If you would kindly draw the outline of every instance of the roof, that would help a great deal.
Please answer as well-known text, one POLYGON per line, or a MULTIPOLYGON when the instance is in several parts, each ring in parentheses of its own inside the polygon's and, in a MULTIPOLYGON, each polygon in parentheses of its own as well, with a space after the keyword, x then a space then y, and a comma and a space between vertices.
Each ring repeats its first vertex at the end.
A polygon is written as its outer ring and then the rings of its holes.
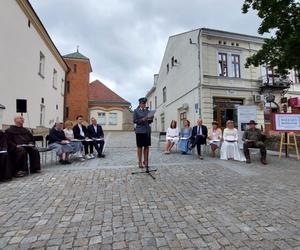
POLYGON ((82 54, 77 50, 76 52, 68 54, 63 56, 65 58, 81 59, 89 60, 90 59, 82 54))
POLYGON ((111 104, 115 103, 118 104, 125 104, 130 106, 131 104, 127 101, 121 97, 105 85, 100 81, 99 80, 95 80, 89 84, 89 101, 97 101, 102 103, 111 104))

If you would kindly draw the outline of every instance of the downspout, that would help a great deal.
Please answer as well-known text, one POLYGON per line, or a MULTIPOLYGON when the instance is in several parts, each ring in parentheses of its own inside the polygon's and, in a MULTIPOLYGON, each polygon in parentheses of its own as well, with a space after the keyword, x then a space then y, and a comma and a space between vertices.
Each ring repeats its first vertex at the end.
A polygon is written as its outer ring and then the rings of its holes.
POLYGON ((203 73, 202 50, 202 34, 203 30, 202 27, 199 31, 197 41, 198 54, 199 70, 199 81, 198 85, 199 101, 199 117, 203 118, 203 92, 202 94, 203 86, 202 88, 203 82, 203 73))

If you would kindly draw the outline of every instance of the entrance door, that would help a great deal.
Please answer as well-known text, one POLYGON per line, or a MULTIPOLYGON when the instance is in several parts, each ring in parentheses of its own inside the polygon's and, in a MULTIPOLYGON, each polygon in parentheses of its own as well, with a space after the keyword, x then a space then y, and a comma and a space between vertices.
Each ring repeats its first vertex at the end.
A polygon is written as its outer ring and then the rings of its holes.
POLYGON ((213 119, 216 120, 221 128, 225 128, 226 127, 226 123, 229 119, 234 121, 234 126, 238 128, 237 110, 237 106, 239 105, 243 105, 243 99, 224 98, 220 98, 216 97, 213 99, 214 105, 214 112, 213 119))

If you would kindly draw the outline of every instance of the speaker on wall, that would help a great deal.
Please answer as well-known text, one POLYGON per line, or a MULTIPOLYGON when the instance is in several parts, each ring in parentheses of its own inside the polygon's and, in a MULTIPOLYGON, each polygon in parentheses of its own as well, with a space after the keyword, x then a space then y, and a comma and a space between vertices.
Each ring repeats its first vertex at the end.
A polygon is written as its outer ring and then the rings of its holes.
POLYGON ((19 113, 27 113, 27 100, 25 99, 16 99, 16 112, 19 113))

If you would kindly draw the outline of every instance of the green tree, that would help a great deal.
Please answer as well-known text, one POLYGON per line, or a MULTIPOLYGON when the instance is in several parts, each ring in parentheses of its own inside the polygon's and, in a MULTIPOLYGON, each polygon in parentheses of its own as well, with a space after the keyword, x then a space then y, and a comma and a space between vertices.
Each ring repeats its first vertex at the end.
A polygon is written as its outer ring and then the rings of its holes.
POLYGON ((258 29, 258 33, 262 35, 271 32, 275 34, 268 39, 266 39, 262 47, 258 52, 247 58, 246 67, 251 65, 258 66, 264 64, 276 69, 277 72, 281 74, 286 74, 289 70, 294 68, 300 70, 300 4, 298 0, 245 0, 241 11, 246 14, 251 9, 257 11, 258 17, 262 19, 262 21, 258 29))

